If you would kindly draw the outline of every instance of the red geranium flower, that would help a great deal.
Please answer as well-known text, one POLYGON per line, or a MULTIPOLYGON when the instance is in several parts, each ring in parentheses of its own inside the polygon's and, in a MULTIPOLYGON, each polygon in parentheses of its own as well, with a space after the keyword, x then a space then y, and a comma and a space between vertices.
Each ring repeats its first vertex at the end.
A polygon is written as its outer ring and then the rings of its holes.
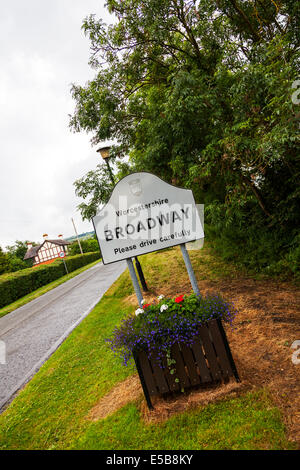
POLYGON ((144 306, 143 304, 143 309, 144 309, 151 305, 152 304, 145 304, 144 306))
POLYGON ((176 299, 175 297, 175 302, 178 303, 182 302, 184 299, 184 295, 182 295, 178 296, 176 299))

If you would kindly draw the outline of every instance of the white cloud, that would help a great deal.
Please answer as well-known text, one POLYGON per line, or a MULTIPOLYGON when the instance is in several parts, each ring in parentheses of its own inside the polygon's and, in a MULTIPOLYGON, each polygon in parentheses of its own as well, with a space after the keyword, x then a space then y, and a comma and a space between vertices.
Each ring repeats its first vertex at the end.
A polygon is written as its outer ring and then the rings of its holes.
POLYGON ((95 74, 88 66, 89 52, 89 43, 81 29, 82 20, 86 16, 93 13, 109 22, 113 20, 104 9, 104 0, 54 0, 47 2, 42 0, 12 1, 1 4, 0 31, 0 41, 3 46, 0 51, 1 70, 0 75, 0 144, 1 160, 0 183, 0 244, 3 248, 17 239, 39 241, 45 231, 51 236, 57 236, 60 232, 67 236, 74 234, 70 217, 74 217, 79 232, 93 230, 92 223, 83 222, 75 207, 81 202, 74 194, 73 182, 95 167, 99 161, 99 156, 91 145, 89 136, 71 133, 68 126, 68 114, 73 113, 74 105, 70 95, 70 86, 72 82, 83 84, 95 74))

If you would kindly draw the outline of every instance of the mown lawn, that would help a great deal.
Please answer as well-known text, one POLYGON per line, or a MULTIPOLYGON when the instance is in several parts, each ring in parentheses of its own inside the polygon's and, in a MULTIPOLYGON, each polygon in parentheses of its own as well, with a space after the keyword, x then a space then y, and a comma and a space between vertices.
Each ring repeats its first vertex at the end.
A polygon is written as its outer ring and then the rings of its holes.
MULTIPOLYGON (((159 424, 146 424, 142 419, 140 408, 142 398, 133 401, 106 418, 94 422, 86 419, 92 407, 117 384, 136 371, 131 367, 124 367, 119 359, 109 350, 105 341, 121 318, 135 308, 132 302, 133 289, 127 270, 114 284, 91 313, 72 333, 0 417, 0 449, 141 449, 164 450, 175 449, 289 449, 294 447, 286 437, 279 410, 274 406, 267 390, 262 389, 245 393, 241 396, 225 400, 178 414, 159 424)), ((159 256, 155 253, 147 255, 141 259, 147 281, 152 293, 167 292, 169 284, 176 281, 179 293, 183 293, 180 286, 187 286, 188 282, 179 248, 161 252, 159 256)), ((219 278, 239 275, 234 270, 217 259, 207 245, 203 250, 190 252, 192 261, 197 270, 197 275, 215 280, 219 278)))

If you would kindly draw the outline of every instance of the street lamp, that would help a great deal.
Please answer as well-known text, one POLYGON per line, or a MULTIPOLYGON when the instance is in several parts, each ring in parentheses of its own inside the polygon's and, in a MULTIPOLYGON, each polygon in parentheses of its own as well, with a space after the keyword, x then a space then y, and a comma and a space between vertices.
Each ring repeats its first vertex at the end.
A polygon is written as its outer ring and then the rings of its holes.
POLYGON ((108 159, 110 156, 110 152, 111 146, 104 146, 106 147, 101 147, 96 151, 99 152, 104 160, 108 159))
MULTIPOLYGON (((104 147, 100 147, 97 151, 101 154, 101 156, 105 162, 109 171, 111 180, 114 185, 116 183, 115 182, 113 174, 111 168, 109 164, 110 152, 111 146, 102 146, 104 147)), ((137 256, 136 255, 135 260, 136 268, 139 276, 142 287, 144 291, 148 291, 148 289, 142 269, 142 268, 137 256)))
POLYGON ((109 164, 110 152, 111 146, 103 146, 105 147, 101 147, 96 151, 98 152, 102 155, 101 156, 105 162, 109 171, 110 175, 110 178, 113 184, 115 184, 114 177, 111 168, 109 164))

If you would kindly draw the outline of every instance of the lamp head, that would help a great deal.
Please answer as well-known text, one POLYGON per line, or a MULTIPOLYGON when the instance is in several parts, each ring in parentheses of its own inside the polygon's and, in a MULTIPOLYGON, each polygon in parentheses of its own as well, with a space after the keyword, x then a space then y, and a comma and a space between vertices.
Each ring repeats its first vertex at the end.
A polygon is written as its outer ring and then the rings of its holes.
POLYGON ((108 158, 109 158, 110 154, 110 152, 111 146, 104 146, 106 147, 101 147, 96 151, 99 152, 104 160, 108 158))

